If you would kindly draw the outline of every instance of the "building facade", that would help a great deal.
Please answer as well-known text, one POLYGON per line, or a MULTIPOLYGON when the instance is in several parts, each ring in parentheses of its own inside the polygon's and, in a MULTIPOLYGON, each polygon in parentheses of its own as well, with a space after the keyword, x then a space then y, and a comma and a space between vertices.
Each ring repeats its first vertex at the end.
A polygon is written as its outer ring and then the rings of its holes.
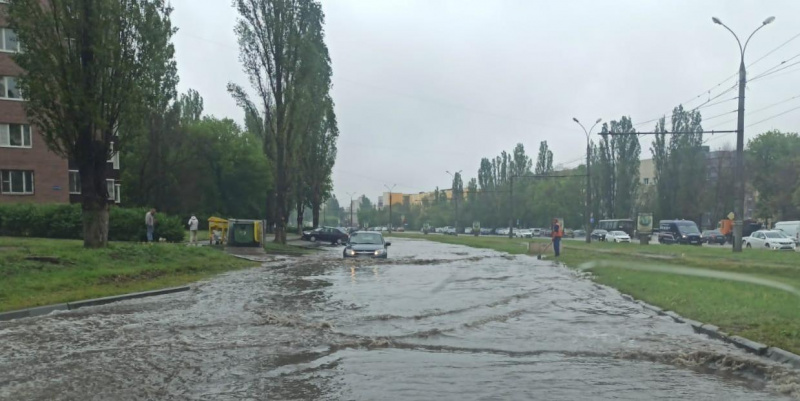
MULTIPOLYGON (((24 107, 24 98, 18 89, 17 78, 23 72, 13 59, 14 55, 20 51, 20 45, 14 32, 8 28, 6 13, 7 1, 0 1, 0 203, 57 203, 80 202, 80 180, 74 165, 49 150, 38 128, 29 124, 24 107)), ((107 180, 110 200, 121 203, 121 188, 119 180, 119 156, 117 152, 109 161, 109 176, 107 180)))

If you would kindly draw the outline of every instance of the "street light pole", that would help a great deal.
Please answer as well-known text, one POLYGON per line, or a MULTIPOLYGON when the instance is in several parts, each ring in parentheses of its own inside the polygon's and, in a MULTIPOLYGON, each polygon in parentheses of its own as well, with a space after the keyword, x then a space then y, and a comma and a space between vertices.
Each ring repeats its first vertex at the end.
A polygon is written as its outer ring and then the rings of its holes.
POLYGON ((349 195, 350 199, 350 216, 349 227, 353 227, 353 194, 354 196, 355 192, 350 192, 346 194, 349 195))
MULTIPOLYGON (((455 204, 455 220, 454 224, 455 228, 455 234, 457 237, 458 233, 458 199, 456 196, 455 190, 455 186, 451 185, 451 191, 455 204)), ((453 177, 453 184, 455 183, 455 175, 451 173, 447 170, 446 173, 453 177)), ((459 170, 459 171, 454 174, 459 174, 464 170, 459 170)))
POLYGON ((591 194, 591 181, 590 158, 591 153, 590 140, 590 136, 591 132, 597 124, 601 122, 601 118, 598 118, 593 126, 587 131, 577 118, 572 118, 585 132, 587 141, 586 150, 586 167, 587 171, 586 182, 586 199, 585 214, 586 236, 585 240, 587 243, 591 243, 591 194))
POLYGON ((744 60, 745 51, 750 40, 757 31, 774 21, 776 17, 769 17, 762 22, 762 25, 755 29, 750 35, 743 46, 737 35, 727 26, 716 17, 712 17, 712 21, 717 24, 722 26, 732 34, 736 40, 740 50, 739 83, 737 130, 737 142, 736 153, 735 174, 738 179, 736 185, 736 194, 737 198, 734 204, 734 235, 733 252, 742 252, 743 225, 745 204, 744 159, 744 116, 745 100, 746 76, 746 70, 744 60))
POLYGON ((388 228, 390 235, 392 232, 392 192, 394 188, 398 184, 393 184, 390 188, 387 184, 383 185, 389 190, 389 223, 388 228))

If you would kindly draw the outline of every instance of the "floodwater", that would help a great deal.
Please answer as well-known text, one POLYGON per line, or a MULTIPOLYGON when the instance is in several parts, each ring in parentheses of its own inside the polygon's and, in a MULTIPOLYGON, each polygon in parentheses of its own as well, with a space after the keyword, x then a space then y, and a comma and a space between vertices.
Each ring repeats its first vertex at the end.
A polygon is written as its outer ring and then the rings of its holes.
POLYGON ((693 332, 690 326, 653 314, 622 298, 619 293, 546 260, 415 240, 394 240, 388 261, 342 261, 340 248, 329 248, 311 257, 278 259, 256 269, 229 273, 200 284, 192 291, 0 323, 0 400, 174 400, 349 399, 470 400, 474 399, 621 400, 658 399, 748 400, 789 399, 800 394, 798 372, 693 332))

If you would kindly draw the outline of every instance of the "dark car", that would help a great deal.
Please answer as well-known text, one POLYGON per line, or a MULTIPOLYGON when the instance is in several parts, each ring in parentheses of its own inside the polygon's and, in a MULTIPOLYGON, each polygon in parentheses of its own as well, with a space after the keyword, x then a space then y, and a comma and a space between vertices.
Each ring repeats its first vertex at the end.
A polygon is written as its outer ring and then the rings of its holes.
POLYGON ((585 237, 586 235, 586 231, 582 230, 578 229, 580 230, 574 230, 573 235, 574 233, 574 237, 585 237))
POLYGON ((695 222, 688 220, 661 220, 659 226, 658 242, 664 244, 681 244, 702 245, 701 233, 698 228, 695 222))
POLYGON ((726 243, 726 239, 724 235, 718 230, 707 230, 702 232, 701 239, 703 243, 724 245, 726 243))
POLYGON ((349 237, 348 233, 344 229, 331 227, 322 227, 309 231, 303 232, 302 239, 313 242, 328 242, 332 244, 343 244, 347 242, 349 237))
POLYGON ((609 233, 605 230, 601 229, 596 229, 592 231, 591 236, 592 239, 601 241, 605 241, 607 233, 609 233))
POLYGON ((361 231, 353 234, 350 238, 343 252, 343 258, 360 257, 366 257, 387 259, 388 255, 387 248, 391 243, 385 241, 381 233, 372 231, 361 231))

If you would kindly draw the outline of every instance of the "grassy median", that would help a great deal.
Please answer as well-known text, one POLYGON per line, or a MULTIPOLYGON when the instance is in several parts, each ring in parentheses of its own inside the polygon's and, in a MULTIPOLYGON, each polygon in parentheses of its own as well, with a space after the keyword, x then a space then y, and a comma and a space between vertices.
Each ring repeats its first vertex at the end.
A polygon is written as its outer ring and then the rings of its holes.
POLYGON ((24 308, 156 289, 186 284, 226 271, 254 266, 252 262, 235 258, 218 250, 207 247, 189 247, 177 244, 165 244, 111 243, 106 249, 88 250, 83 248, 82 241, 0 237, 0 312, 24 308))
MULTIPOLYGON (((746 250, 740 254, 732 254, 730 247, 704 246, 705 247, 598 243, 587 244, 579 241, 564 240, 560 261, 573 268, 585 267, 588 262, 599 262, 592 270, 596 281, 616 288, 637 298, 692 319, 716 325, 724 331, 800 354, 800 297, 790 292, 761 285, 733 280, 740 277, 763 279, 800 289, 800 253, 759 250, 746 250), (723 279, 680 275, 681 268, 692 268, 694 273, 710 272, 730 274, 730 279, 723 279), (663 268, 666 272, 653 272, 636 269, 650 267, 663 268)), ((521 254, 527 252, 527 240, 498 237, 447 236, 435 235, 422 236, 405 234, 405 236, 521 254)), ((541 243, 548 240, 533 240, 541 243)))

